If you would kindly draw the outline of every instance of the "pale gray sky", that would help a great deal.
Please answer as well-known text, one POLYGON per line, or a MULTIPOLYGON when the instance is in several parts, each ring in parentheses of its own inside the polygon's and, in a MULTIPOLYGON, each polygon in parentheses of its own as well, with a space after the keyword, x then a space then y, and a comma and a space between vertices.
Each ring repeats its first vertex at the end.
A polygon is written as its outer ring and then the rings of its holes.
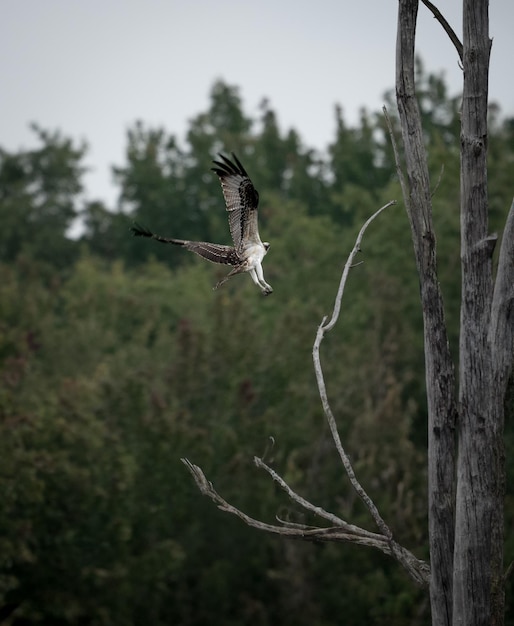
MULTIPOLYGON (((307 146, 323 149, 334 136, 334 103, 342 104, 348 124, 356 123, 359 107, 380 110, 383 92, 394 86, 394 60, 397 0, 259 0, 255 2, 224 0, 2 0, 0 11, 0 146, 10 150, 32 147, 33 141, 28 125, 33 120, 48 130, 59 128, 64 135, 87 140, 90 147, 87 163, 92 169, 86 180, 88 198, 103 198, 112 207, 117 193, 111 183, 110 165, 123 163, 126 130, 138 118, 151 125, 162 125, 170 132, 182 137, 189 119, 207 107, 209 90, 217 77, 240 87, 246 113, 256 117, 261 99, 267 97, 278 116, 282 131, 294 126, 307 146)), ((514 57, 514 0, 490 0, 491 35, 494 39, 491 63, 490 98, 500 104, 504 113, 514 115, 513 61, 514 57)), ((461 77, 457 56, 445 33, 424 7, 420 6, 417 49, 429 71, 444 71, 453 94, 460 91, 461 77)), ((440 0, 439 7, 457 32, 461 36, 461 0, 440 0)))

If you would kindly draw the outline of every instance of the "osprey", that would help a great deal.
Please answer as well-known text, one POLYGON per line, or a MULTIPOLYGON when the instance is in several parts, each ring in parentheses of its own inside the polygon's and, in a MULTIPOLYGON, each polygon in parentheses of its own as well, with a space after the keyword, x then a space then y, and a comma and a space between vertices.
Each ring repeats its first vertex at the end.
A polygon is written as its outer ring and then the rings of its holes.
POLYGON ((233 161, 219 154, 221 160, 214 160, 215 167, 211 168, 219 177, 228 215, 229 226, 234 246, 161 237, 136 223, 131 228, 133 235, 152 238, 163 243, 170 243, 181 246, 212 262, 234 266, 228 275, 216 284, 215 290, 236 274, 248 272, 254 282, 266 296, 272 293, 273 289, 263 278, 262 261, 270 246, 268 242, 261 242, 258 230, 258 193, 244 168, 236 156, 232 152, 233 161))

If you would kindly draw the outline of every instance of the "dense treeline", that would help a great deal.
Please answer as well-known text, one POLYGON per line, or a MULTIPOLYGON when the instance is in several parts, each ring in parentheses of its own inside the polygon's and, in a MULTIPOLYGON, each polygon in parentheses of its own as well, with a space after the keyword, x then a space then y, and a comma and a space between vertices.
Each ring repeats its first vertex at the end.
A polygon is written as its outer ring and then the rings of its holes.
MULTIPOLYGON (((428 623, 428 600, 389 559, 364 548, 340 545, 307 545, 262 535, 223 514, 200 495, 179 459, 183 455, 202 466, 224 497, 251 514, 271 521, 276 514, 295 519, 294 508, 268 479, 255 471, 250 460, 274 437, 273 462, 290 483, 311 500, 359 524, 373 528, 361 504, 346 483, 323 419, 313 376, 310 353, 317 323, 330 309, 344 260, 362 220, 391 198, 400 198, 391 152, 381 115, 363 112, 358 126, 350 128, 337 108, 335 138, 324 155, 306 147, 294 130, 284 133, 267 101, 257 121, 246 116, 237 89, 218 81, 212 89, 209 109, 191 121, 184 145, 164 129, 137 124, 128 133, 125 163, 113 168, 120 195, 118 208, 83 199, 84 147, 35 126, 39 147, 18 154, 0 150, 0 488, 0 618, 13 625, 60 624, 182 624, 332 625, 428 623), (128 228, 135 219, 166 235, 228 243, 228 228, 218 181, 208 168, 219 150, 238 153, 261 193, 260 233, 273 244, 264 266, 276 293, 263 299, 247 277, 237 277, 215 293, 211 287, 227 269, 209 265, 181 250, 130 237, 128 228), (66 236, 77 217, 83 223, 80 238, 66 236)), ((417 282, 407 220, 399 204, 378 218, 364 241, 362 263, 351 274, 341 322, 323 348, 326 380, 340 430, 358 474, 400 540, 421 557, 427 558, 424 375, 417 282)), ((447 302, 453 344, 457 343, 459 294, 459 98, 450 98, 441 77, 425 76, 420 67, 420 98, 435 189, 434 207, 439 239, 440 275, 447 302)), ((491 108, 490 193, 493 223, 501 224, 513 194, 514 123, 491 108)), ((506 528, 514 517, 512 494, 507 493, 506 528)), ((507 532, 507 562, 514 557, 514 545, 507 532)), ((507 423, 507 455, 514 431, 507 423)))

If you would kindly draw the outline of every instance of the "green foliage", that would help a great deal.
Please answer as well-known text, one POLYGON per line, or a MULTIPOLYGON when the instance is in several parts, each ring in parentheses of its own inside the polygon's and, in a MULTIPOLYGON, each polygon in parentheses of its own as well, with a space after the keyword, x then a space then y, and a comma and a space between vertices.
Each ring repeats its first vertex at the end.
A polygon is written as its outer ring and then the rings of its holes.
MULTIPOLYGON (((382 118, 364 112, 357 128, 348 128, 338 108, 336 136, 325 157, 305 147, 294 129, 283 133, 267 101, 255 122, 244 113, 237 88, 218 82, 213 87, 209 109, 192 120, 184 148, 168 131, 137 124, 128 132, 125 164, 114 169, 120 192, 120 210, 114 211, 97 201, 79 205, 83 152, 61 136, 36 129, 41 148, 13 155, 0 150, 0 215, 2 219, 0 281, 0 613, 14 624, 251 624, 263 625, 428 623, 428 602, 393 561, 371 550, 346 545, 293 543, 257 533, 221 512, 199 494, 179 459, 184 455, 202 467, 224 497, 254 516, 274 523, 276 515, 307 523, 320 523, 294 508, 267 476, 258 474, 250 461, 276 440, 267 457, 292 486, 314 502, 374 531, 365 508, 347 484, 324 421, 314 379, 311 353, 316 327, 332 307, 343 264, 364 218, 399 193, 382 118), (208 171, 216 152, 233 150, 241 157, 261 194, 260 231, 273 244, 266 259, 266 276, 276 292, 263 300, 247 276, 236 277, 217 292, 211 289, 227 268, 206 264, 184 251, 131 237, 128 228, 133 218, 166 235, 228 242, 228 230, 218 180, 208 171), (65 236, 78 214, 85 228, 79 242, 65 236)), ((330 400, 358 476, 401 541, 421 557, 427 558, 425 449, 426 432, 422 338, 416 274, 406 216, 400 204, 387 210, 368 231, 361 252, 362 263, 351 270, 340 322, 323 343, 322 356, 330 400)), ((420 91, 433 181, 444 171, 433 199, 440 264, 452 341, 457 346, 459 289, 458 108, 440 77, 425 77, 420 66, 420 91)), ((512 196, 513 123, 496 116, 490 140, 492 222, 499 227, 512 196)), ((505 514, 509 520, 514 510, 510 491, 505 514)))
POLYGON ((86 147, 74 147, 70 140, 62 138, 59 133, 49 133, 33 125, 33 130, 41 146, 34 150, 12 154, 0 148, 0 219, 2 226, 0 242, 0 261, 9 262, 22 253, 38 261, 50 263, 63 267, 74 258, 72 243, 65 236, 77 213, 77 196, 82 188, 80 180, 84 168, 81 163, 86 147))

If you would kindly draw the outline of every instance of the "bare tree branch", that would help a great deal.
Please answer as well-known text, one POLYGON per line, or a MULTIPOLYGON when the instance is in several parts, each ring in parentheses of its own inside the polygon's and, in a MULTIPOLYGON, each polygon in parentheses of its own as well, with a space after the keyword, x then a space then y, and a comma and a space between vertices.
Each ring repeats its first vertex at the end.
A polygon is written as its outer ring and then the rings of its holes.
POLYGON ((493 361, 496 370, 494 374, 495 386, 501 394, 505 395, 507 383, 512 369, 514 350, 514 199, 506 221, 501 243, 492 304, 491 316, 490 341, 494 354, 493 361))
POLYGON ((514 570, 514 561, 511 561, 506 570, 503 577, 504 583, 505 584, 508 579, 511 575, 513 570, 514 570))
POLYGON ((428 0, 421 0, 424 5, 431 11, 434 17, 441 25, 447 34, 454 45, 459 55, 460 61, 462 65, 463 59, 463 45, 460 41, 458 37, 447 21, 434 4, 433 4, 428 0))
POLYGON ((332 436, 342 462, 353 488, 366 505, 373 519, 383 535, 391 541, 392 533, 380 514, 377 508, 356 477, 349 458, 344 449, 340 438, 336 422, 329 403, 319 353, 320 345, 325 333, 331 330, 337 321, 340 313, 342 299, 347 279, 355 257, 359 251, 363 236, 370 223, 384 210, 390 206, 396 204, 395 200, 389 202, 378 210, 367 220, 360 230, 353 248, 344 267, 335 301, 334 308, 330 320, 326 322, 327 316, 324 317, 318 329, 313 348, 313 361, 319 393, 332 436))
POLYGON ((218 494, 211 482, 207 480, 202 470, 183 457, 182 461, 189 470, 202 494, 207 496, 215 502, 220 510, 234 515, 250 526, 259 530, 288 537, 310 541, 323 541, 348 542, 379 549, 386 555, 393 556, 399 560, 413 580, 420 586, 427 587, 430 575, 430 569, 427 563, 418 559, 411 553, 403 547, 380 534, 370 533, 360 528, 356 534, 338 526, 325 528, 313 527, 297 524, 287 524, 280 526, 266 523, 251 517, 229 503, 218 494))
POLYGON ((444 162, 441 166, 440 172, 438 178, 434 187, 431 193, 432 198, 436 193, 441 183, 443 177, 444 171, 444 162))
POLYGON ((258 529, 273 533, 288 536, 324 540, 332 539, 342 541, 347 541, 380 548, 387 553, 391 554, 386 540, 382 535, 365 532, 361 533, 350 532, 345 528, 336 527, 324 528, 310 527, 300 524, 279 526, 266 523, 251 517, 229 503, 217 493, 212 483, 208 481, 200 467, 191 463, 188 459, 182 457, 182 461, 189 470, 202 494, 207 496, 213 500, 221 510, 232 514, 238 517, 248 525, 258 529))
POLYGON ((321 325, 323 333, 330 331, 336 323, 340 312, 342 298, 349 271, 354 266, 353 261, 355 257, 360 250, 361 243, 365 232, 372 221, 383 211, 389 207, 396 204, 396 200, 390 201, 375 212, 364 224, 359 232, 354 246, 344 267, 337 294, 333 311, 329 322, 325 323, 326 318, 322 321, 321 325))
POLYGON ((316 506, 309 502, 292 490, 282 478, 270 467, 266 464, 259 457, 254 457, 254 461, 257 467, 265 469, 270 475, 281 487, 288 495, 291 499, 307 510, 322 518, 326 519, 336 526, 340 526, 350 533, 360 534, 372 538, 377 538, 376 533, 372 533, 361 528, 350 524, 333 514, 326 511, 320 507, 316 506))
POLYGON ((390 138, 394 156, 396 169, 407 211, 409 212, 410 206, 406 199, 409 199, 409 188, 402 169, 400 156, 391 120, 388 113, 387 108, 383 105, 383 112, 390 138))

